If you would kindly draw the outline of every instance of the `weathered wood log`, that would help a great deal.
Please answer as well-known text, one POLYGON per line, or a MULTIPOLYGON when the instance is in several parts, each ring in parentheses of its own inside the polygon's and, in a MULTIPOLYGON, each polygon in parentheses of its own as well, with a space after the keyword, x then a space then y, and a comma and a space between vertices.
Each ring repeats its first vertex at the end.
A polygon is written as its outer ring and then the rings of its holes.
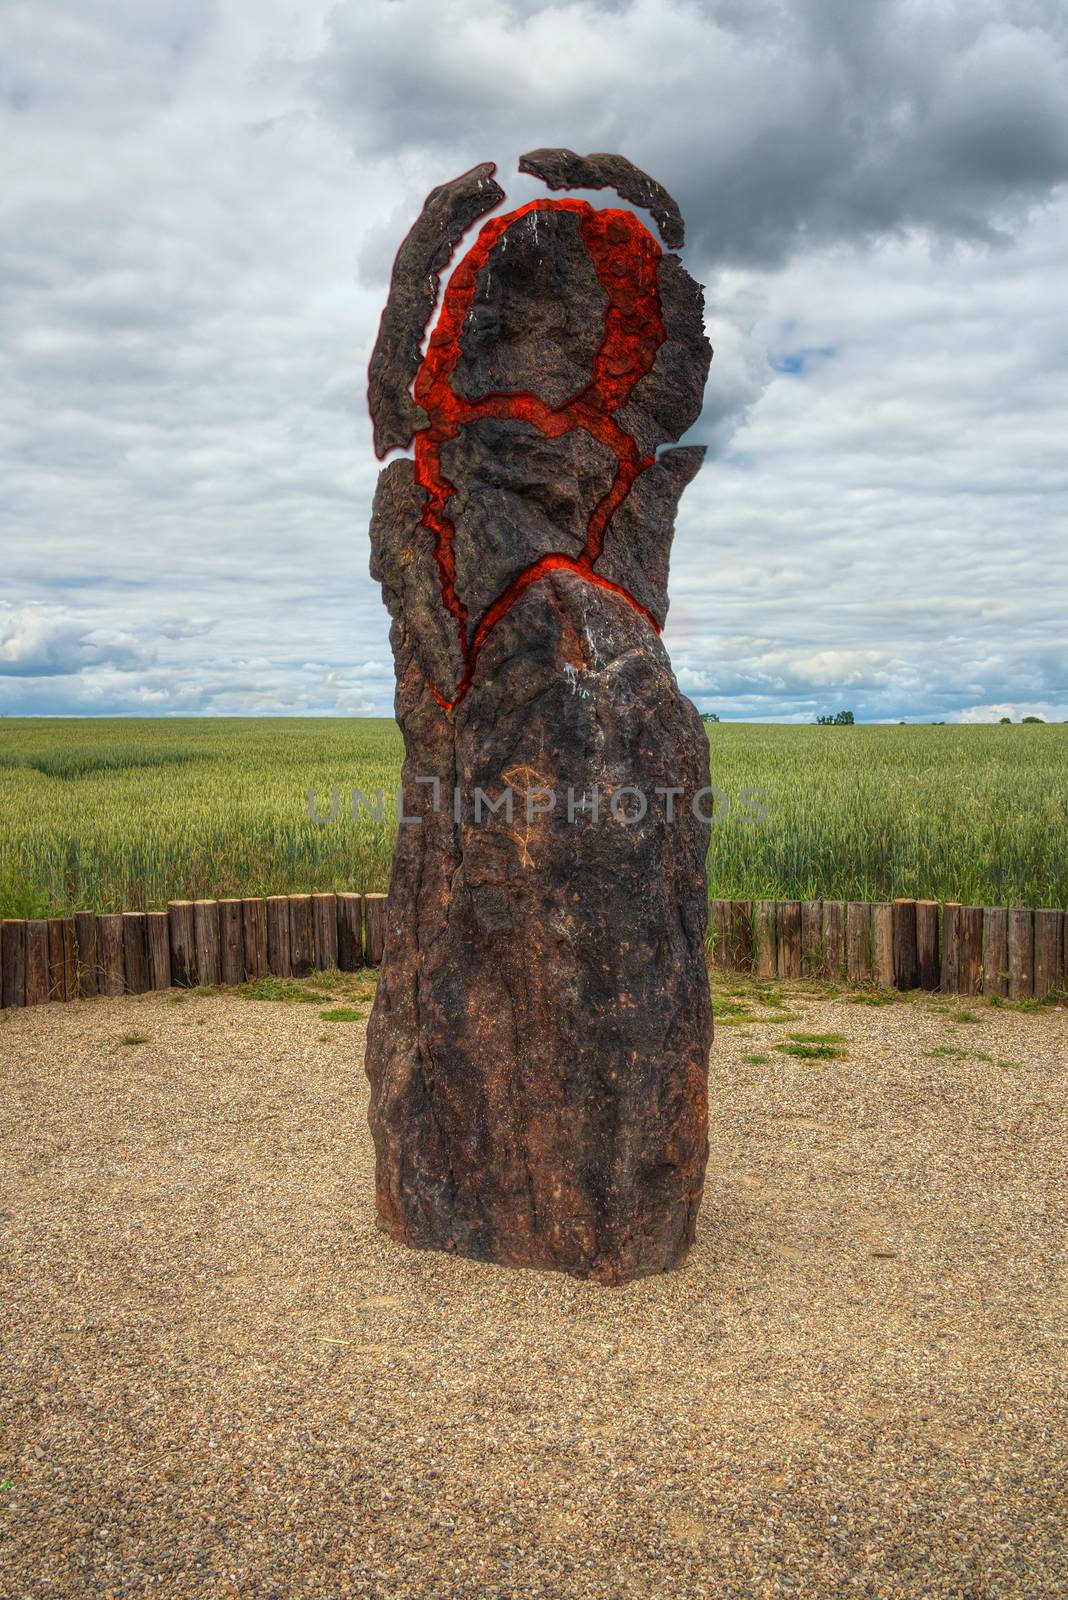
POLYGON ((848 902, 846 912, 846 972, 849 982, 854 985, 865 985, 871 982, 872 974, 871 947, 871 902, 848 902))
POLYGON ((823 936, 821 902, 817 900, 801 902, 801 973, 804 978, 819 979, 825 977, 825 948, 823 936))
POLYGON ((42 1004, 48 1002, 50 987, 48 922, 44 919, 28 919, 25 925, 25 992, 27 1005, 42 1004))
POLYGON ((763 899, 756 902, 754 918, 754 970, 757 978, 772 979, 778 975, 778 920, 779 904, 776 900, 763 899))
POLYGON ((355 971, 361 968, 363 960, 362 897, 354 893, 338 893, 337 901, 338 968, 343 971, 355 971))
POLYGON ((101 977, 101 991, 104 995, 115 997, 125 993, 125 967, 123 917, 121 913, 103 913, 97 916, 97 940, 101 977))
POLYGON ((919 978, 916 913, 916 901, 900 897, 893 902, 892 914, 893 926, 893 952, 894 986, 903 991, 913 990, 918 986, 919 978))
POLYGON ((152 911, 145 914, 146 945, 149 989, 153 991, 166 990, 171 984, 170 924, 168 913, 164 911, 152 911))
POLYGON ((185 988, 195 987, 198 981, 195 940, 195 919, 193 902, 181 900, 169 902, 168 911, 171 958, 171 975, 174 986, 185 988))
POLYGON ((243 905, 241 900, 236 898, 224 898, 218 902, 219 910, 220 954, 220 983, 233 987, 243 982, 245 969, 243 923, 243 905))
POLYGON ((242 912, 244 955, 244 977, 246 981, 254 981, 267 975, 269 971, 267 919, 266 902, 261 898, 248 898, 242 901, 242 912))
POLYGON ((982 958, 983 912, 981 907, 961 906, 957 914, 958 938, 958 993, 965 995, 978 995, 982 989, 982 958))
POLYGON ((289 910, 288 896, 270 896, 266 901, 268 960, 270 973, 279 977, 288 977, 292 974, 289 910))
POLYGON ((313 893, 312 897, 315 955, 315 967, 320 970, 336 970, 338 966, 337 896, 333 893, 313 893))
POLYGON ((874 982, 880 989, 888 989, 894 986, 893 908, 891 903, 873 903, 871 910, 872 972, 874 982))
POLYGON ((386 923, 388 900, 387 895, 372 893, 364 896, 364 956, 366 965, 376 967, 380 965, 384 951, 386 939, 386 923))
POLYGON ((921 990, 934 991, 939 988, 941 973, 939 910, 938 901, 918 900, 916 906, 917 973, 918 986, 921 990))
POLYGON ((219 908, 217 900, 195 900, 193 907, 197 978, 200 986, 215 986, 221 981, 221 957, 219 908))
POLYGON ((737 971, 751 971, 753 963, 753 928, 752 903, 748 900, 730 900, 729 907, 728 950, 729 967, 737 971))
POLYGON ((290 936, 290 955, 292 975, 298 978, 307 977, 315 968, 315 943, 312 901, 310 894, 289 896, 290 936))
POLYGON ((962 906, 956 902, 946 902, 943 907, 941 933, 941 965, 939 987, 942 993, 955 994, 959 992, 960 972, 959 915, 962 906))
POLYGON ((49 998, 53 1001, 67 1001, 74 997, 76 982, 73 918, 50 918, 49 923, 49 998))
POLYGON ((1063 964, 1064 913, 1058 909, 1039 908, 1034 912, 1034 996, 1042 1000, 1049 994, 1061 991, 1064 987, 1064 973, 1063 964))
POLYGON ((80 997, 94 997, 100 992, 100 976, 97 943, 97 928, 96 913, 82 910, 74 915, 77 971, 76 992, 80 997))
POLYGON ((983 993, 988 996, 1006 996, 1008 992, 1008 915, 1004 907, 983 907, 983 993))
POLYGON ((20 919, 5 919, 0 926, 0 1002, 4 1008, 25 1006, 26 1002, 26 957, 25 922, 20 919))
POLYGON ((147 934, 144 913, 128 912, 122 915, 125 987, 127 993, 136 994, 146 993, 150 986, 148 959, 147 934))
POLYGON ((779 902, 778 915, 778 971, 780 978, 797 979, 801 977, 802 965, 802 944, 801 903, 792 899, 779 902))
POLYGON ((825 976, 828 981, 837 983, 842 979, 845 959, 845 902, 825 899, 822 904, 822 931, 825 954, 825 976))
POLYGON ((713 964, 717 969, 726 970, 729 965, 729 937, 730 901, 723 899, 715 899, 710 904, 710 919, 713 941, 713 964))
POLYGON ((1027 908, 1011 908, 1008 913, 1008 966, 1009 972, 1008 991, 1010 999, 1019 1000, 1034 997, 1034 910, 1027 908))

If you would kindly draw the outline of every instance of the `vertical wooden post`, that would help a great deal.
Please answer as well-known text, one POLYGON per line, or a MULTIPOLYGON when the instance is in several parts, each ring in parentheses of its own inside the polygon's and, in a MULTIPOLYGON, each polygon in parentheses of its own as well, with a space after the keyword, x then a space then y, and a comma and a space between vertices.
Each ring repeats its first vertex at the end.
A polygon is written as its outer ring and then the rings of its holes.
POLYGON ((74 997, 76 986, 74 939, 74 924, 72 918, 51 918, 49 922, 49 996, 52 1001, 67 1001, 74 997))
POLYGON ((246 981, 253 981, 267 975, 269 971, 266 904, 262 898, 247 898, 242 903, 242 913, 244 948, 244 976, 246 981))
POLYGON ((97 944, 97 926, 95 912, 85 911, 74 914, 77 972, 77 995, 91 998, 99 993, 100 979, 97 944))
POLYGON ((879 988, 886 989, 894 986, 893 906, 889 903, 874 903, 871 908, 872 954, 872 966, 874 982, 879 988))
POLYGON ((271 974, 281 977, 289 977, 292 973, 288 896, 270 896, 266 901, 268 961, 271 974))
POLYGON ((123 937, 123 916, 118 913, 104 913, 97 916, 97 939, 101 976, 101 989, 103 994, 112 997, 122 995, 125 991, 125 967, 123 937))
POLYGON ((45 1003, 49 997, 49 953, 47 920, 30 918, 25 925, 25 1004, 30 1005, 45 1003))
POLYGON ((1041 908, 1034 912, 1034 994, 1039 1000, 1064 987, 1063 950, 1063 932, 1064 914, 1061 910, 1041 908))
POLYGON ((196 961, 198 984, 202 986, 212 986, 220 983, 221 971, 220 944, 220 923, 218 902, 213 900, 197 900, 193 906, 196 961))
POLYGON ((362 966, 363 950, 362 927, 362 898, 356 893, 338 893, 337 901, 338 967, 344 971, 356 971, 362 966))
POLYGON ((239 985, 244 979, 244 947, 242 901, 236 898, 227 898, 219 901, 220 947, 220 980, 223 985, 239 985))
POLYGON ((917 978, 919 989, 932 992, 940 987, 941 971, 939 928, 939 907, 937 901, 921 900, 916 902, 917 978))
POLYGON ((731 900, 729 904, 728 950, 729 965, 735 970, 748 971, 752 970, 752 906, 750 900, 731 900))
POLYGON ((315 953, 315 967, 320 970, 335 970, 338 966, 337 896, 333 893, 313 893, 312 898, 315 953))
POLYGON ((960 910, 960 904, 955 902, 946 902, 943 907, 941 942, 941 966, 939 986, 942 993, 955 994, 959 992, 959 933, 958 914, 960 910))
POLYGON ((50 1002, 63 1001, 68 998, 64 991, 63 946, 61 919, 50 917, 47 921, 48 931, 48 998, 50 1002))
POLYGON ((822 929, 822 908, 819 900, 801 902, 801 976, 807 978, 820 978, 825 974, 825 950, 822 929))
POLYGON ((714 932, 713 963, 717 969, 724 969, 728 966, 729 952, 729 902, 723 899, 716 899, 711 902, 710 911, 710 918, 714 932))
POLYGON ((194 908, 192 902, 182 900, 169 902, 168 911, 171 957, 171 974, 173 984, 178 987, 194 987, 197 982, 197 971, 195 947, 195 929, 194 908))
POLYGON ((983 908, 983 993, 988 996, 994 995, 1005 996, 1008 991, 1008 913, 1003 907, 987 907, 983 908))
POLYGON ((366 965, 371 966, 379 966, 384 950, 386 930, 387 896, 383 894, 369 894, 364 896, 364 925, 365 939, 364 950, 366 965))
POLYGON ((780 977, 791 979, 800 979, 802 968, 802 950, 801 937, 802 931, 801 902, 792 900, 779 902, 778 972, 780 977))
POLYGON ((1018 1000, 1032 997, 1034 992, 1034 920, 1032 910, 1025 908, 1011 908, 1008 913, 1008 966, 1009 970, 1008 991, 1010 999, 1018 1000))
POLYGON ((777 937, 778 903, 773 900, 762 899, 756 902, 754 925, 754 968, 757 978, 772 979, 778 974, 777 937))
POLYGON ((305 978, 314 970, 315 954, 315 944, 312 902, 309 894, 289 896, 290 938, 290 956, 292 972, 295 977, 305 978))
POLYGON ((122 915, 125 983, 127 993, 140 994, 146 992, 149 987, 147 936, 144 914, 127 912, 122 915))
POLYGON ((168 913, 163 910, 146 913, 145 919, 148 977, 149 988, 154 991, 167 989, 171 984, 171 957, 168 913))
POLYGON ((849 982, 855 985, 863 985, 871 982, 871 904, 867 902, 849 902, 847 906, 846 927, 846 969, 849 982))
POLYGON ((960 906, 957 913, 958 941, 958 992, 967 995, 980 994, 982 985, 982 939, 983 915, 981 907, 960 906))
POLYGON ((918 965, 916 905, 914 900, 901 898, 894 901, 892 910, 894 985, 902 991, 914 990, 918 985, 919 970, 918 965))
POLYGON ((822 928, 825 953, 825 975, 830 981, 837 982, 841 980, 845 956, 845 904, 841 901, 830 901, 824 900, 822 911, 822 928))
POLYGON ((25 922, 17 919, 5 919, 0 926, 0 1000, 4 1008, 25 1006, 26 1001, 26 971, 25 922))

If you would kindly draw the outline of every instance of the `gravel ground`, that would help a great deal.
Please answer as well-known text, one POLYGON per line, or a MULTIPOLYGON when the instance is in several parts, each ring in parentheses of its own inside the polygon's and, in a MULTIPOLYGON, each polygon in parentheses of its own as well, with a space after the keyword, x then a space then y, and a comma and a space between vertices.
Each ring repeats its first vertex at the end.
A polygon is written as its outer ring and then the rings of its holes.
POLYGON ((713 1055, 711 1159, 697 1247, 684 1271, 616 1290, 404 1250, 374 1230, 360 1022, 322 1021, 319 1006, 171 994, 39 1008, 0 1020, 4 1339, 0 1402, 0 1596, 173 1597, 518 1597, 953 1596, 963 1600, 1068 1594, 1064 1278, 1066 1014, 961 1008, 929 999, 872 1008, 791 993, 784 1008, 727 997, 713 1055), (847 1059, 797 1059, 774 1048, 792 1031, 844 1034, 847 1059))

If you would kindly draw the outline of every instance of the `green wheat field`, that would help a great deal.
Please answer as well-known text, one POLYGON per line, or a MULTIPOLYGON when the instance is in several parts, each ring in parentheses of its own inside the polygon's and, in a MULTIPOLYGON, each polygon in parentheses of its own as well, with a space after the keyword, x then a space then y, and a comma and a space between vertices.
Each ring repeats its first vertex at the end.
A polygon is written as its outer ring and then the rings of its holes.
MULTIPOLYGON (((396 792, 403 748, 393 719, 122 719, 89 721, 41 718, 0 720, 0 915, 57 915, 79 909, 153 909, 172 899, 343 889, 365 892, 386 889, 395 822, 388 803, 384 821, 349 813, 351 790, 396 792), (321 815, 329 816, 335 787, 341 796, 337 820, 319 824, 308 815, 309 785, 321 815)), ((1068 907, 1068 725, 807 727, 732 723, 709 727, 713 784, 721 791, 708 861, 711 896, 882 900, 901 895, 982 904, 1068 907)))

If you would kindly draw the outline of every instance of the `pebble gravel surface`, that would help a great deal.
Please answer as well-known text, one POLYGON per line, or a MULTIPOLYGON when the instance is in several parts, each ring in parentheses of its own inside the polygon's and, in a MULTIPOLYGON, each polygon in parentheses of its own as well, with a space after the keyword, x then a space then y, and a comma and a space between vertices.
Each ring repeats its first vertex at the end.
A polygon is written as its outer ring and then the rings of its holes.
POLYGON ((0 1197, 3 1357, 0 1379, 0 1597, 156 1597, 161 1600, 515 1597, 661 1600, 777 1596, 953 1597, 972 1600, 1068 1595, 1068 1414, 1064 1368, 1068 1017, 922 1000, 870 1007, 787 989, 771 1000, 722 995, 712 1067, 711 1157, 697 1245, 685 1269, 618 1290, 402 1249, 375 1231, 360 1020, 324 1020, 319 1006, 175 993, 41 1007, 0 1017, 0 1197), (782 1052, 795 1032, 833 1036, 823 1058, 782 1052))

